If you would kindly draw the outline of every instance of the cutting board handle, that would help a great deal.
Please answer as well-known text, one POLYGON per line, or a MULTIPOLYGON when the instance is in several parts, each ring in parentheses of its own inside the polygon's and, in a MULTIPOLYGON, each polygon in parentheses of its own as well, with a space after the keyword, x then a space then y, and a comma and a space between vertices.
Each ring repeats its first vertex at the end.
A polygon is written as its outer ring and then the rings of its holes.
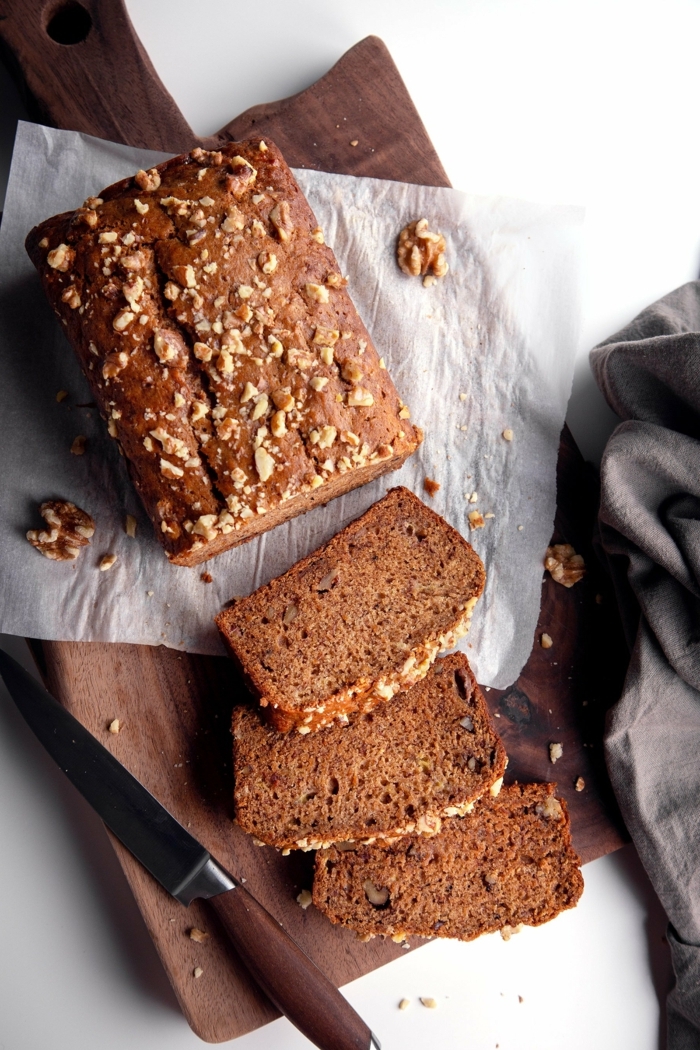
POLYGON ((322 79, 293 97, 252 107, 206 140, 196 137, 157 74, 132 25, 122 0, 6 0, 6 12, 0 20, 0 45, 4 57, 19 84, 34 119, 59 128, 81 132, 138 147, 181 153, 199 145, 212 150, 229 141, 255 135, 272 137, 290 165, 385 178, 390 170, 406 180, 427 185, 448 186, 448 179, 398 71, 384 43, 370 35, 350 49, 322 79))
POLYGON ((132 25, 123 0, 56 0, 48 4, 43 0, 7 0, 0 27, 4 56, 24 91, 30 94, 30 109, 40 120, 53 126, 82 132, 135 146, 172 152, 182 152, 196 145, 196 137, 159 78, 132 25))

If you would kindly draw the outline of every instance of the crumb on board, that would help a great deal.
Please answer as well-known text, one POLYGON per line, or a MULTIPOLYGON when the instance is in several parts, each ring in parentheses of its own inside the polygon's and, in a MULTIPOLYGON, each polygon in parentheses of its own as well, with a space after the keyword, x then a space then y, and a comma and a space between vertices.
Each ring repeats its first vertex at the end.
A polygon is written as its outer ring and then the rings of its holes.
POLYGON ((424 1007, 431 1009, 437 1008, 437 1002, 435 998, 429 997, 420 997, 420 1001, 424 1007))
POLYGON ((122 727, 121 723, 119 719, 114 719, 110 721, 108 727, 108 731, 112 734, 118 734, 122 727))
POLYGON ((542 632, 540 639, 541 648, 548 649, 553 646, 553 641, 551 637, 547 632, 542 632))
POLYGON ((553 742, 549 744, 549 751, 550 763, 555 764, 563 755, 563 746, 561 742, 553 742))
POLYGON ((583 777, 579 776, 576 780, 574 785, 577 792, 583 791, 585 787, 585 781, 583 777))
POLYGON ((200 577, 203 583, 209 584, 213 582, 213 576, 208 572, 203 572, 200 577))
POLYGON ((111 553, 109 554, 105 554, 101 559, 99 563, 99 571, 106 571, 110 569, 115 563, 117 559, 117 555, 111 553))
POLYGON ((402 998, 398 1005, 399 1010, 403 1011, 409 1008, 410 1004, 410 1000, 407 998, 402 998))
POLYGON ((358 145, 358 141, 360 140, 354 139, 350 141, 350 145, 351 147, 355 147, 358 145))
POLYGON ((192 928, 188 930, 188 937, 192 940, 198 943, 202 943, 208 939, 209 935, 208 933, 196 927, 192 927, 192 928))
POLYGON ((59 390, 56 395, 55 401, 58 403, 62 402, 68 395, 68 391, 64 390, 59 390))
POLYGON ((303 889, 298 895, 296 899, 298 903, 302 909, 306 910, 312 902, 312 895, 311 891, 307 889, 303 889))
POLYGON ((73 441, 70 450, 73 455, 81 455, 85 454, 87 438, 83 435, 77 435, 73 441))
POLYGON ((195 979, 199 979, 203 974, 204 970, 200 967, 198 966, 193 969, 193 975, 195 979))
POLYGON ((125 526, 124 526, 126 535, 131 538, 135 538, 136 534, 137 523, 136 519, 133 515, 127 514, 125 520, 125 526))
POLYGON ((426 477, 425 476, 423 486, 424 484, 424 490, 427 492, 429 496, 434 497, 440 488, 440 483, 430 478, 426 477))
POLYGON ((485 526, 485 519, 479 510, 475 509, 467 515, 469 526, 471 531, 474 531, 485 526))

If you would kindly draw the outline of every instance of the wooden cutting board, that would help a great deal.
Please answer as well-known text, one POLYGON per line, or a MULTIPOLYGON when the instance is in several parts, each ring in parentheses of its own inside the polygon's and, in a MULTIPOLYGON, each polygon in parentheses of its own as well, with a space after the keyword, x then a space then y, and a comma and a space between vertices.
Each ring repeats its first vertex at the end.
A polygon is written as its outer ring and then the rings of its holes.
MULTIPOLYGON (((381 41, 370 36, 354 47, 316 84, 292 98, 250 109, 208 140, 197 139, 164 88, 134 32, 121 0, 89 0, 65 2, 47 24, 43 0, 14 0, 0 27, 6 54, 29 94, 33 114, 44 122, 133 145, 177 152, 259 134, 277 141, 290 165, 446 187, 449 182, 389 53, 381 41)), ((400 955, 404 949, 390 942, 361 944, 352 933, 335 928, 312 908, 301 910, 295 897, 311 884, 312 854, 297 853, 285 858, 271 848, 257 846, 232 823, 232 780, 229 725, 230 709, 241 687, 228 660, 186 655, 165 648, 97 643, 32 642, 32 649, 49 688, 189 829, 223 864, 240 877, 332 980, 343 985, 400 955), (106 732, 114 717, 124 724, 118 737, 106 732)), ((590 574, 570 591, 544 578, 540 619, 532 655, 518 681, 509 690, 486 692, 510 757, 509 778, 556 780, 570 807, 575 844, 584 862, 620 847, 625 836, 605 773, 601 744, 604 713, 619 694, 625 651, 608 582, 595 565, 590 539, 597 505, 597 487, 565 427, 560 450, 555 541, 571 542, 585 557, 590 574), (562 742, 565 754, 555 767, 549 762, 549 742, 562 742), (538 642, 544 630, 554 639, 547 651, 538 642), (579 776, 586 782, 582 792, 573 787, 579 776)), ((229 1040, 273 1019, 278 1012, 250 981, 204 902, 185 910, 169 897, 117 841, 112 842, 188 1022, 202 1039, 213 1042, 229 1040), (200 945, 186 935, 193 925, 210 934, 200 945), (200 980, 192 976, 196 965, 204 971, 200 980)))

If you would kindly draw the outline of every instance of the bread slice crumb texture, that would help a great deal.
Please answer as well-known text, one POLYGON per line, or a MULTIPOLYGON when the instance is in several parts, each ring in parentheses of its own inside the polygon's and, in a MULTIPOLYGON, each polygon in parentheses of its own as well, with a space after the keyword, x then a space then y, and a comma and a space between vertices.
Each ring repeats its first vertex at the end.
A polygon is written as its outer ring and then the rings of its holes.
POLYGON ((445 818, 468 812, 476 800, 503 776, 506 762, 505 750, 491 723, 486 705, 465 657, 460 652, 438 660, 424 680, 368 713, 351 715, 347 725, 336 724, 316 735, 282 734, 262 722, 257 712, 243 705, 234 709, 233 722, 236 819, 245 831, 268 844, 283 849, 317 849, 338 841, 363 840, 406 834, 436 834, 445 818))
POLYGON ((304 734, 354 710, 366 711, 423 678, 440 651, 452 648, 467 631, 473 608, 484 587, 485 571, 478 556, 458 532, 406 488, 396 488, 322 547, 275 580, 220 614, 216 621, 226 643, 264 709, 266 718, 282 732, 294 727, 304 734))
POLYGON ((497 797, 486 795, 476 803, 472 816, 445 821, 441 833, 430 838, 406 836, 391 844, 360 845, 343 851, 335 847, 317 852, 313 894, 314 904, 333 922, 354 929, 364 940, 375 935, 446 937, 470 940, 482 934, 522 924, 537 926, 576 904, 584 888, 578 859, 571 845, 569 818, 564 802, 555 798, 553 783, 505 786, 497 797))

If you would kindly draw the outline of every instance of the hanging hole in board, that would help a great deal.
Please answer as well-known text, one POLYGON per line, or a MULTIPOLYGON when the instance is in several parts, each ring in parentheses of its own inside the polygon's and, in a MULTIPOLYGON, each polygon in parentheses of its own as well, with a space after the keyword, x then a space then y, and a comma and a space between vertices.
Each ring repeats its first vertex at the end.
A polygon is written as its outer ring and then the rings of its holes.
POLYGON ((46 32, 51 39, 64 46, 71 46, 83 42, 87 37, 92 27, 92 19, 88 11, 76 0, 69 0, 49 10, 46 26, 46 32))

